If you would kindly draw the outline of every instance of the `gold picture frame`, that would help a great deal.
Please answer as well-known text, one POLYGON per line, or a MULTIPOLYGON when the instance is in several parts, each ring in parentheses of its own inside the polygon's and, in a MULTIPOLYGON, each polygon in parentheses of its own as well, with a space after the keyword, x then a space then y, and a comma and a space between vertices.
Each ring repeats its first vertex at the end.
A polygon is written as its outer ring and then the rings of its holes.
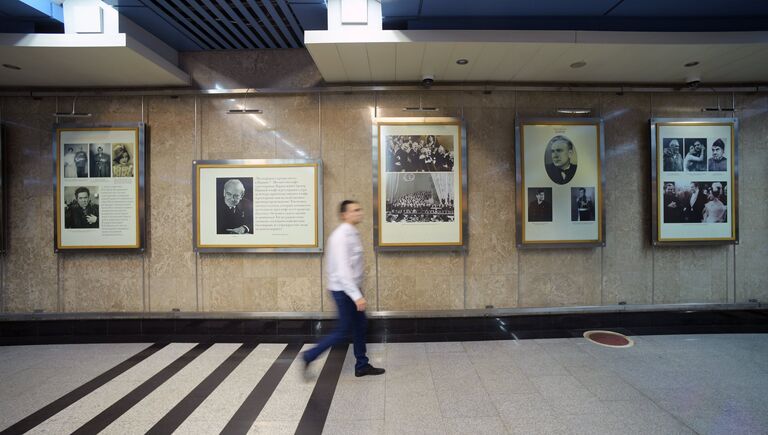
POLYGON ((538 118, 534 119, 518 118, 515 123, 516 151, 516 239, 518 248, 551 248, 605 246, 604 191, 604 131, 602 118, 538 118))

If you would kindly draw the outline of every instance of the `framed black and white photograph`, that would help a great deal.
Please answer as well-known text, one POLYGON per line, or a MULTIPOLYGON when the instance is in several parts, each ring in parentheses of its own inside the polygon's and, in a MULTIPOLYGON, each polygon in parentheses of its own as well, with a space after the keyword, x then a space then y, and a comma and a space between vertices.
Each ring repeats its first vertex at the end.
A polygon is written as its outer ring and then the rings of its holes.
POLYGON ((516 119, 516 175, 517 247, 579 247, 604 245, 603 174, 603 121, 596 118, 574 119, 516 119))
POLYGON ((256 253, 279 252, 322 252, 322 164, 320 160, 208 160, 193 162, 193 249, 197 252, 247 252, 256 253))
POLYGON ((464 126, 458 118, 377 118, 373 124, 374 188, 374 235, 376 250, 460 250, 464 247, 466 219, 466 135, 464 126))
POLYGON ((653 243, 675 245, 736 243, 738 239, 737 200, 737 142, 738 120, 734 118, 706 118, 694 119, 659 118, 651 120, 651 139, 653 199, 652 227, 653 243))
POLYGON ((54 152, 55 252, 116 250, 121 251, 144 251, 144 212, 145 125, 141 123, 85 126, 81 125, 58 125, 54 127, 54 152))

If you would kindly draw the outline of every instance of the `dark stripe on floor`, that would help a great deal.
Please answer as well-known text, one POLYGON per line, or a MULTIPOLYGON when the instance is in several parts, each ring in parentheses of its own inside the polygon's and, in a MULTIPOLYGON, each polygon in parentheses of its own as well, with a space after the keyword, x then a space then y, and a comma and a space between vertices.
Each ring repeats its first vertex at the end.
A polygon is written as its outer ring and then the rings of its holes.
POLYGON ((222 435, 234 435, 247 434, 250 428, 253 424, 261 411, 301 349, 302 345, 298 343, 288 344, 241 405, 221 432, 222 435))
POLYGON ((200 343, 175 360, 164 368, 106 409, 76 430, 73 434, 81 435, 88 434, 94 434, 101 431, 160 386, 205 351, 212 346, 212 343, 200 343))
POLYGON ((306 435, 321 434, 326 420, 340 375, 347 352, 348 344, 334 346, 329 353, 324 366, 319 376, 313 391, 295 433, 297 435, 306 435))
POLYGON ((124 361, 84 384, 2 431, 1 435, 22 434, 32 429, 61 411, 141 362, 167 345, 169 343, 154 343, 124 361))
POLYGON ((149 430, 146 434, 157 435, 172 434, 197 408, 241 363, 254 349, 258 343, 246 343, 241 346, 210 374, 196 387, 188 394, 149 430))

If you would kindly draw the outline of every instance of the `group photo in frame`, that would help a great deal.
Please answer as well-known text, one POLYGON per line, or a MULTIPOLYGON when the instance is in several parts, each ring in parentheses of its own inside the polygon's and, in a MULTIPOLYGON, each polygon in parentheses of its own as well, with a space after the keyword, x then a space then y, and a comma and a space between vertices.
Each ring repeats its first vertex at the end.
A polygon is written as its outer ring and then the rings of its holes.
POLYGON ((604 177, 603 173, 604 149, 603 120, 598 118, 541 118, 537 119, 516 119, 515 126, 516 150, 516 238, 518 247, 571 247, 604 246, 605 227, 603 201, 604 177))
POLYGON ((276 159, 271 160, 251 159, 247 160, 209 160, 193 161, 193 249, 197 252, 248 252, 257 253, 280 252, 322 252, 323 244, 322 227, 322 162, 318 160, 276 159))
POLYGON ((437 249, 459 250, 464 248, 466 219, 466 129, 460 119, 439 117, 409 117, 405 118, 376 118, 373 123, 374 207, 374 236, 376 249, 384 250, 437 249))
POLYGON ((651 133, 652 203, 652 243, 676 245, 697 244, 723 244, 736 243, 738 239, 738 206, 737 197, 738 118, 655 118, 650 120, 651 133))
POLYGON ((104 125, 55 125, 53 134, 55 227, 54 252, 94 250, 144 251, 144 213, 145 124, 140 123, 104 125))

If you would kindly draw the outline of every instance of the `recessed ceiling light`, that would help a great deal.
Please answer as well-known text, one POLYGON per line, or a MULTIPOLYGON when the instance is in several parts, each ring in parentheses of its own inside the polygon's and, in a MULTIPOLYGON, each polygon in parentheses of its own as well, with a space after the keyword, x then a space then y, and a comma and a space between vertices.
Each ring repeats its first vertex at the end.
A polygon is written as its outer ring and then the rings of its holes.
POLYGON ((464 58, 456 60, 458 61, 455 62, 460 65, 465 65, 469 63, 470 62, 466 59, 462 59, 464 58))
POLYGON ((2 64, 2 66, 8 69, 17 70, 21 70, 21 67, 15 66, 17 65, 7 64, 2 64))
POLYGON ((685 64, 684 63, 684 67, 691 67, 699 65, 699 62, 697 61, 691 61, 693 62, 689 62, 685 64))
POLYGON ((586 62, 582 60, 583 61, 578 61, 571 64, 570 63, 570 67, 576 69, 581 68, 587 65, 587 63, 586 62))

